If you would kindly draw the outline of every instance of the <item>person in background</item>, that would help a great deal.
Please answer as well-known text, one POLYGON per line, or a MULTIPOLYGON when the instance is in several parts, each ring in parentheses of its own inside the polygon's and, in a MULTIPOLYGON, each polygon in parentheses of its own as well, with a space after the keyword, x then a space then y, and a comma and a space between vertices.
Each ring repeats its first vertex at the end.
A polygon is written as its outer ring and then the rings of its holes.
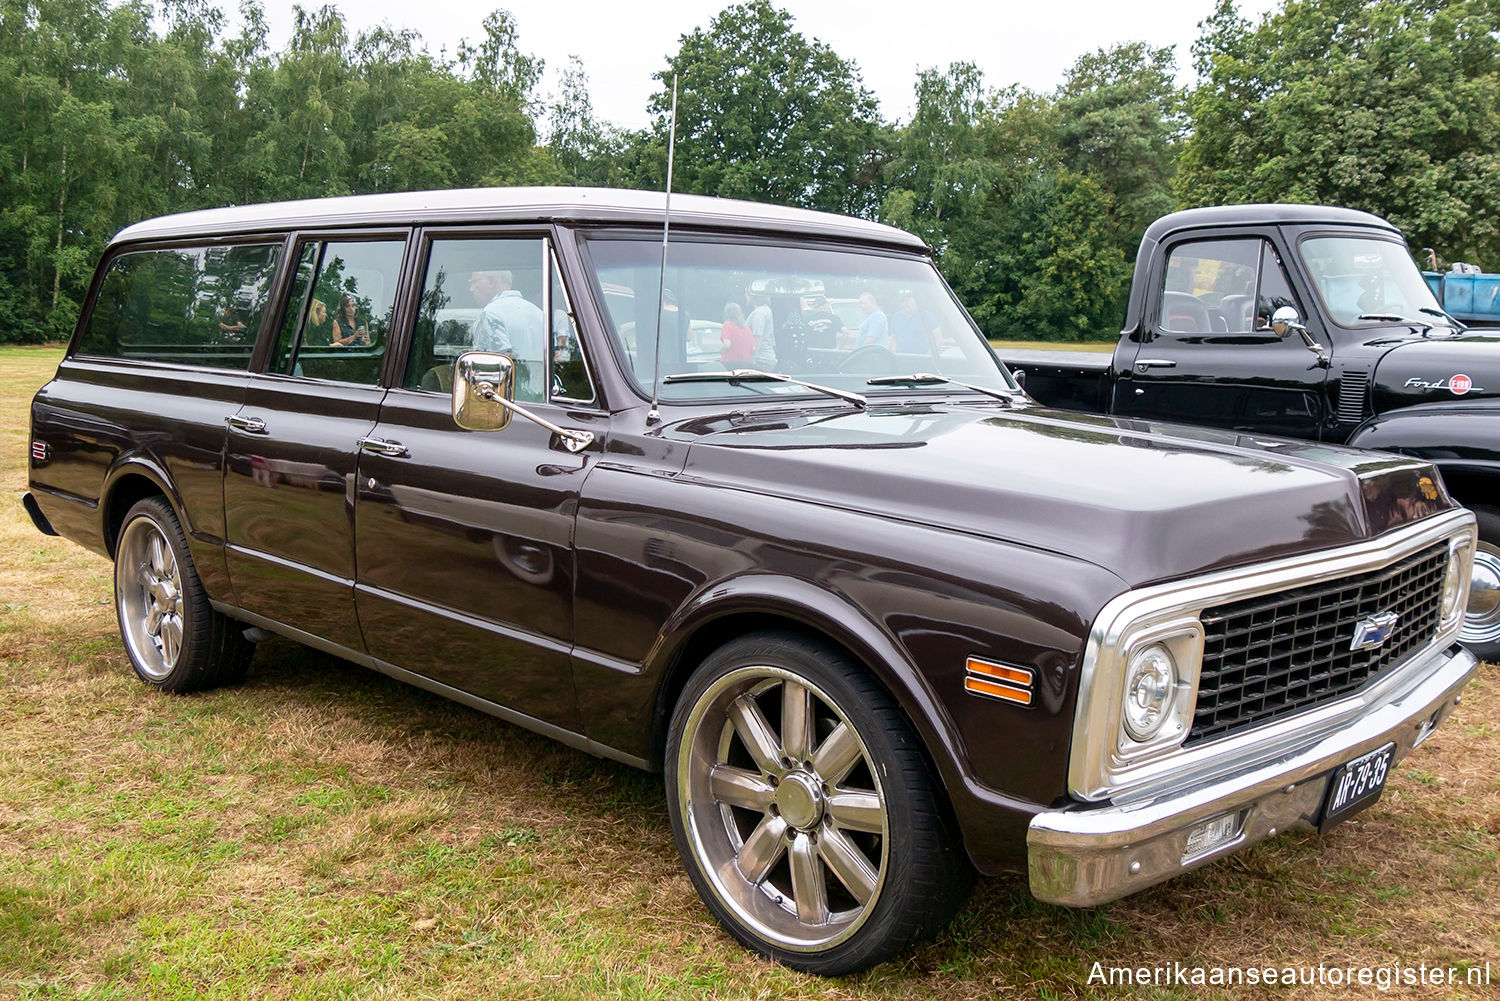
POLYGON ((722 350, 720 360, 727 363, 750 363, 754 358, 755 339, 751 329, 745 324, 743 311, 738 303, 730 302, 725 305, 721 333, 722 350))
POLYGON ((310 304, 302 338, 302 343, 306 345, 327 345, 331 343, 332 335, 332 329, 326 304, 322 300, 314 298, 310 304))
POLYGON ((233 341, 240 340, 246 331, 246 324, 238 318, 232 303, 226 302, 221 311, 218 318, 218 327, 221 339, 233 341))
POLYGON ((804 319, 810 331, 808 343, 809 348, 828 349, 846 347, 846 331, 827 296, 819 294, 809 297, 806 303, 807 307, 804 311, 804 319))
POLYGON ((754 344, 752 363, 754 367, 769 370, 774 369, 776 362, 774 336, 774 317, 767 297, 762 294, 749 297, 753 308, 747 319, 747 324, 753 336, 754 344))
POLYGON ((331 343, 336 346, 368 345, 370 341, 367 326, 359 319, 357 303, 352 295, 346 294, 341 297, 332 321, 331 343))
POLYGON ((518 365, 516 394, 518 399, 537 400, 543 396, 546 351, 545 318, 541 310, 513 287, 513 273, 508 270, 479 270, 471 273, 469 292, 482 311, 474 326, 472 346, 476 350, 510 355, 518 365))
POLYGON ((889 333, 889 323, 886 315, 881 309, 873 293, 863 292, 858 299, 859 308, 865 315, 858 330, 855 345, 855 350, 868 346, 888 347, 889 333))
POLYGON ((913 293, 904 290, 899 296, 899 308, 889 317, 890 347, 895 352, 915 354, 934 354, 939 342, 939 334, 937 322, 930 314, 920 310, 913 293))

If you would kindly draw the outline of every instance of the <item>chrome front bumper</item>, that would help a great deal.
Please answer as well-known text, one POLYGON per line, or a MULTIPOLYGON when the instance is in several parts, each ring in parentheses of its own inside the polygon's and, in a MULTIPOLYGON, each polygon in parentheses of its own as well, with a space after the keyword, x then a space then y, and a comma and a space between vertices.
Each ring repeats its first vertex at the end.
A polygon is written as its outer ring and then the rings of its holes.
POLYGON ((1339 730, 1268 763, 1188 789, 1166 793, 1142 802, 1041 812, 1032 819, 1027 837, 1030 890, 1039 900, 1071 906, 1093 906, 1123 897, 1287 830, 1316 829, 1330 774, 1340 765, 1394 741, 1394 765, 1434 730, 1459 702, 1459 694, 1477 670, 1477 659, 1459 646, 1435 652, 1414 674, 1422 679, 1392 700, 1378 703, 1339 730), (1198 823, 1237 811, 1245 816, 1239 837, 1203 855, 1183 861, 1189 833, 1198 823))

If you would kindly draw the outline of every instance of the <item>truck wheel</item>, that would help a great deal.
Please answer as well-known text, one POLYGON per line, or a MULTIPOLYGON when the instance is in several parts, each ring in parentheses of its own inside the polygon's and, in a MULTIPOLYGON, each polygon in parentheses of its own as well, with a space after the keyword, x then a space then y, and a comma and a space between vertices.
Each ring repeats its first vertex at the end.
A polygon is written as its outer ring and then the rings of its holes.
POLYGON ((125 515, 115 553, 115 605, 125 647, 135 673, 143 682, 167 691, 181 693, 207 689, 242 679, 255 646, 243 637, 243 626, 213 609, 196 574, 180 524, 168 503, 158 496, 139 501, 125 515))
POLYGON ((1478 520, 1479 540, 1475 555, 1470 597, 1459 639, 1483 660, 1500 663, 1500 508, 1473 506, 1473 510, 1478 520))
POLYGON ((833 647, 796 636, 769 632, 742 637, 712 654, 691 678, 674 711, 666 756, 666 791, 676 844, 694 885, 720 923, 741 943, 793 968, 828 976, 864 970, 943 928, 965 896, 973 877, 941 792, 902 713, 872 678, 833 647))

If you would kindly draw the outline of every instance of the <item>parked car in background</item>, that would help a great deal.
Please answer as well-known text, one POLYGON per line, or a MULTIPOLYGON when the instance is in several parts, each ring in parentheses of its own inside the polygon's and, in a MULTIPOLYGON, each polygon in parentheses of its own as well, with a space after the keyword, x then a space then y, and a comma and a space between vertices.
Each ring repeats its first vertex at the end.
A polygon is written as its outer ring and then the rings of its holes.
POLYGON ((764 205, 675 197, 664 276, 661 195, 586 189, 511 189, 384 195, 220 209, 146 221, 120 232, 106 249, 63 363, 32 403, 29 510, 37 525, 111 558, 122 639, 137 676, 154 688, 184 693, 238 680, 260 635, 277 633, 613 760, 663 771, 671 826, 687 872, 712 914, 741 942, 795 968, 831 975, 866 968, 943 929, 977 871, 1025 870, 1038 899, 1083 907, 1121 897, 1288 830, 1333 827, 1378 800, 1390 768, 1433 733, 1455 706, 1477 663, 1457 642, 1477 532, 1427 461, 1131 419, 1043 410, 1021 392, 942 281, 917 237, 864 221, 764 205), (915 301, 936 334, 919 352, 809 338, 804 299, 815 285, 832 300, 915 301), (696 343, 695 328, 755 294, 772 312, 773 367, 727 370, 696 343), (203 286, 260 289, 242 309, 251 338, 220 344, 194 304, 203 286), (310 333, 332 292, 352 297, 371 344, 337 351, 310 333))
POLYGON ((1091 358, 1071 351, 1001 351, 1005 363, 1025 370, 1027 391, 1044 404, 1072 409, 1207 425, 1244 433, 1281 435, 1415 456, 1436 464, 1454 497, 1477 514, 1480 541, 1462 640, 1485 659, 1500 660, 1500 330, 1468 330, 1439 306, 1396 227, 1373 215, 1345 209, 1299 205, 1242 205, 1187 210, 1163 217, 1150 226, 1140 246, 1124 329, 1112 356, 1091 358))

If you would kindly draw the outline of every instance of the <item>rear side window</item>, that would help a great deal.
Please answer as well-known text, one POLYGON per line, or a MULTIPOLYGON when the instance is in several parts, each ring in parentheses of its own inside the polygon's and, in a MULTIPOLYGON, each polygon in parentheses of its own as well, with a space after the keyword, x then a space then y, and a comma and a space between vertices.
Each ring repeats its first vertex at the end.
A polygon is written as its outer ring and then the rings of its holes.
POLYGON ((286 375, 373 386, 379 382, 393 318, 395 297, 406 245, 404 240, 303 243, 285 315, 272 355, 270 371, 286 375))
POLYGON ((132 252, 119 255, 109 263, 78 351, 83 355, 190 364, 229 369, 247 369, 265 311, 281 248, 277 243, 177 248, 132 252))

